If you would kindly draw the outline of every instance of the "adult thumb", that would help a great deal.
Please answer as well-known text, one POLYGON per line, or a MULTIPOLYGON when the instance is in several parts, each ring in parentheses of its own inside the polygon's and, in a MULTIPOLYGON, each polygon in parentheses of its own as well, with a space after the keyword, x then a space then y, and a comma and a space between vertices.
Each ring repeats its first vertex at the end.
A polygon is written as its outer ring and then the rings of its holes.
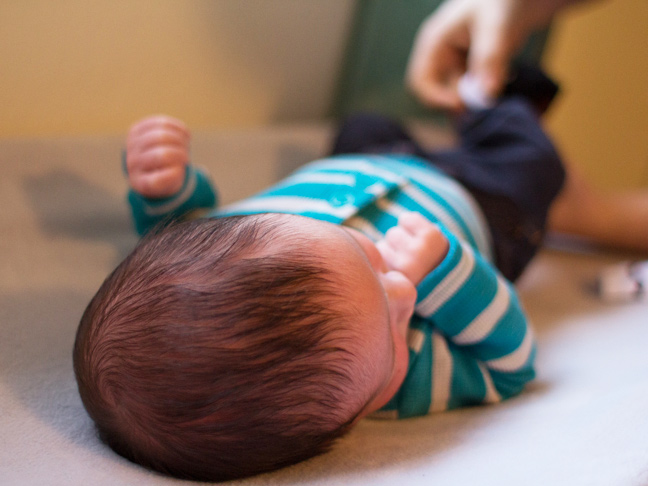
POLYGON ((476 82, 487 97, 494 99, 500 94, 508 77, 509 65, 514 52, 512 40, 508 31, 503 28, 502 24, 492 19, 485 19, 474 26, 467 62, 468 72, 476 82))

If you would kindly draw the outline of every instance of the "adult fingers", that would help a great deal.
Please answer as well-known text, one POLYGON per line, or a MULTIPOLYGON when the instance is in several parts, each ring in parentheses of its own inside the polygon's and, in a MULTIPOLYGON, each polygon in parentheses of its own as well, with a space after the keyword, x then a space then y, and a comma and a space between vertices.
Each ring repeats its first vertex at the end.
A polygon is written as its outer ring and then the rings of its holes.
POLYGON ((455 12, 446 13, 442 11, 424 22, 418 32, 410 57, 407 69, 406 79, 408 87, 424 105, 446 109, 457 109, 461 107, 461 102, 456 89, 457 82, 465 70, 465 56, 467 40, 466 29, 464 22, 455 12))
POLYGON ((508 77, 510 63, 512 58, 524 39, 520 30, 515 27, 515 19, 511 18, 515 13, 501 3, 497 3, 502 7, 489 9, 483 8, 476 17, 471 31, 471 44, 467 60, 467 69, 471 76, 476 79, 483 93, 488 97, 494 99, 499 95, 508 77))

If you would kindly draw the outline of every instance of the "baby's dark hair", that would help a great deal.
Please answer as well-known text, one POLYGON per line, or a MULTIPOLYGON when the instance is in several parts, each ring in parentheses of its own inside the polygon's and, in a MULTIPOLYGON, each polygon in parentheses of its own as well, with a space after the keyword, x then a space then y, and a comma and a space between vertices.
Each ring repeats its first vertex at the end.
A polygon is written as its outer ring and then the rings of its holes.
POLYGON ((179 477, 203 480, 225 480, 277 469, 324 452, 348 430, 369 397, 349 400, 359 387, 354 355, 347 345, 353 338, 345 331, 350 309, 342 307, 333 275, 298 239, 282 233, 281 216, 264 215, 197 220, 175 224, 147 236, 104 282, 82 316, 74 348, 74 368, 82 401, 97 427, 101 439, 121 455, 144 466, 179 477))

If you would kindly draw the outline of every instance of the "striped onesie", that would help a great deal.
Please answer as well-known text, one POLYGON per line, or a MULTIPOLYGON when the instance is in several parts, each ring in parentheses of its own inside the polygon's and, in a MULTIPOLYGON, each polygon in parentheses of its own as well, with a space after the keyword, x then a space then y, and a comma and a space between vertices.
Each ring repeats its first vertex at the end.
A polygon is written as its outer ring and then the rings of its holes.
MULTIPOLYGON (((449 250, 444 260, 417 285, 417 301, 408 336, 410 359, 407 376, 397 394, 375 415, 388 418, 406 418, 469 405, 497 402, 517 394, 534 375, 535 340, 512 284, 502 277, 492 263, 492 250, 487 227, 481 212, 468 192, 456 182, 420 159, 410 156, 351 155, 327 158, 306 165, 284 180, 255 196, 221 208, 212 209, 210 217, 271 213, 295 214, 355 228, 376 242, 395 224, 402 211, 416 211, 439 226, 449 242, 449 250)), ((142 233, 162 219, 181 216, 192 209, 214 207, 216 200, 207 176, 190 166, 183 189, 176 195, 163 200, 146 199, 131 191, 129 199, 138 231, 142 233)))

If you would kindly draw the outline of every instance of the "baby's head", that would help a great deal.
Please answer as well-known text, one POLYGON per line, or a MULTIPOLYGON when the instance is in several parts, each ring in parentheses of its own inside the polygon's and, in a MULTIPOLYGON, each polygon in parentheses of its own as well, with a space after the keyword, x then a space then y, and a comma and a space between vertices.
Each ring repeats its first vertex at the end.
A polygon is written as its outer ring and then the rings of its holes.
POLYGON ((199 220, 177 224, 147 236, 105 281, 82 316, 74 348, 74 365, 81 397, 101 436, 116 452, 142 465, 180 477, 208 480, 225 480, 276 469, 324 452, 361 417, 381 407, 395 394, 408 368, 405 335, 415 296, 414 287, 400 273, 387 272, 374 245, 359 234, 334 225, 297 216, 270 214, 266 215, 199 220))

